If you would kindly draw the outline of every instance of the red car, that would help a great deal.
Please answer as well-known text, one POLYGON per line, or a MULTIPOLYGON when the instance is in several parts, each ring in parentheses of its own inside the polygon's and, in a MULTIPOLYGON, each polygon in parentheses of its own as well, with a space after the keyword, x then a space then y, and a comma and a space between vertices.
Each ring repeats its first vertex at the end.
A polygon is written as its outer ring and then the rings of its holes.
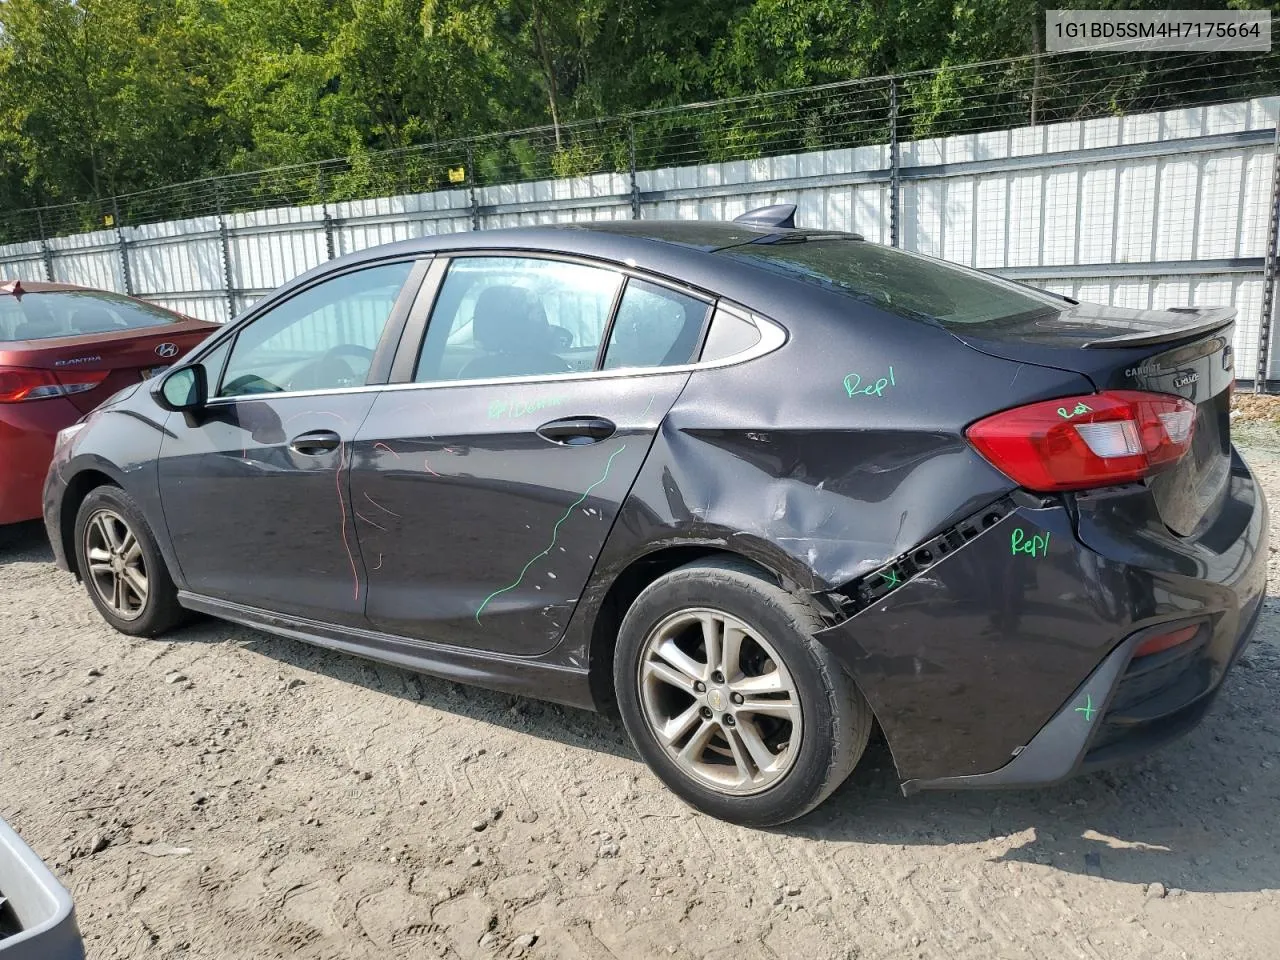
POLYGON ((191 318, 124 295, 65 284, 7 281, 0 284, 0 526, 38 518, 42 513, 41 492, 58 432, 126 386, 140 382, 179 359, 220 325, 191 318))

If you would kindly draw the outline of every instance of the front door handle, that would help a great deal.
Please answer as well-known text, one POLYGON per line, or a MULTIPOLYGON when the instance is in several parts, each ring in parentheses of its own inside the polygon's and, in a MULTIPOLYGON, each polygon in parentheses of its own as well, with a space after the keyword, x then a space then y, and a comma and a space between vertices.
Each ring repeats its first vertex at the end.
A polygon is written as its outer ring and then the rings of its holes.
POLYGON ((571 417, 551 421, 540 426, 536 431, 539 436, 554 443, 565 445, 580 445, 594 443, 604 440, 613 435, 617 428, 611 420, 595 417, 571 417))
POLYGON ((316 456, 331 452, 339 448, 342 441, 340 436, 335 432, 327 430, 317 430, 301 434, 293 439, 290 443, 290 447, 298 453, 309 456, 316 456))

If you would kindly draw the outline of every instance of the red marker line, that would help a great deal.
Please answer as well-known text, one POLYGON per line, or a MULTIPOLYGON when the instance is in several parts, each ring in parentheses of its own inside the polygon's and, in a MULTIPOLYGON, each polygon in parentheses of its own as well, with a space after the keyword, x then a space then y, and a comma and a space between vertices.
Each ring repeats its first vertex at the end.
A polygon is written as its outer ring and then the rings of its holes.
POLYGON ((363 520, 376 528, 385 532, 386 528, 368 518, 356 511, 355 514, 359 519, 363 520))
POLYGON ((353 575, 354 591, 353 601, 359 601, 360 585, 358 572, 347 534, 346 513, 346 507, 342 492, 342 471, 346 461, 346 449, 345 442, 340 441, 339 462, 335 475, 336 479, 335 483, 340 507, 341 519, 341 533, 343 544, 347 554, 353 575))

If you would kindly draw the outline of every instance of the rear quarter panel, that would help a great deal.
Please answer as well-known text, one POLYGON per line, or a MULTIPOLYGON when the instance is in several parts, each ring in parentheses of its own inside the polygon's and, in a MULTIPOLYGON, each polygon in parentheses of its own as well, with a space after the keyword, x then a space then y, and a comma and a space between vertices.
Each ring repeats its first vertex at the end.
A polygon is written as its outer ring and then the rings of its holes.
POLYGON ((811 298, 808 315, 778 318, 789 331, 789 342, 772 354, 740 365, 698 371, 670 412, 631 495, 639 525, 620 526, 609 546, 625 552, 643 551, 648 543, 685 534, 722 537, 731 548, 769 560, 806 590, 825 590, 871 571, 1012 490, 1014 484, 969 447, 963 429, 973 421, 1005 407, 1089 390, 1090 384, 1078 374, 991 358, 968 348, 945 331, 866 308, 842 297, 811 298))
POLYGON ((664 422, 608 540, 566 640, 572 656, 585 654, 590 627, 611 584, 630 564, 652 552, 676 545, 711 546, 747 557, 775 573, 799 593, 831 590, 878 568, 1009 492, 1014 484, 970 448, 962 431, 974 420, 1009 406, 1091 390, 1089 382, 1078 374, 990 357, 971 349, 945 331, 788 281, 770 316, 789 330, 788 342, 769 355, 737 365, 696 371, 664 422))

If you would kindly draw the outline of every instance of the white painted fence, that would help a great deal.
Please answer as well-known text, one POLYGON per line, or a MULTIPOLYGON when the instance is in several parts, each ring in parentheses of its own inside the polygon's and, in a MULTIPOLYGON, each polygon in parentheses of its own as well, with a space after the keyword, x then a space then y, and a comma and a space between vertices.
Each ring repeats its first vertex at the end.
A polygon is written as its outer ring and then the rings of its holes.
MULTIPOLYGON (((1244 102, 922 140, 900 144, 900 175, 894 180, 887 145, 636 172, 635 189, 626 173, 455 190, 335 204, 282 208, 121 228, 0 247, 0 278, 46 279, 124 290, 199 317, 224 321, 268 291, 329 257, 382 243, 430 234, 574 220, 631 218, 636 200, 643 218, 726 219, 766 203, 795 202, 800 226, 856 231, 877 242, 890 242, 890 199, 897 188, 903 248, 994 271, 1083 299, 1123 306, 1230 305, 1237 307, 1236 368, 1246 380, 1254 374, 1260 332, 1280 97, 1244 102)), ((1280 350, 1272 350, 1269 379, 1280 379, 1280 350)))

